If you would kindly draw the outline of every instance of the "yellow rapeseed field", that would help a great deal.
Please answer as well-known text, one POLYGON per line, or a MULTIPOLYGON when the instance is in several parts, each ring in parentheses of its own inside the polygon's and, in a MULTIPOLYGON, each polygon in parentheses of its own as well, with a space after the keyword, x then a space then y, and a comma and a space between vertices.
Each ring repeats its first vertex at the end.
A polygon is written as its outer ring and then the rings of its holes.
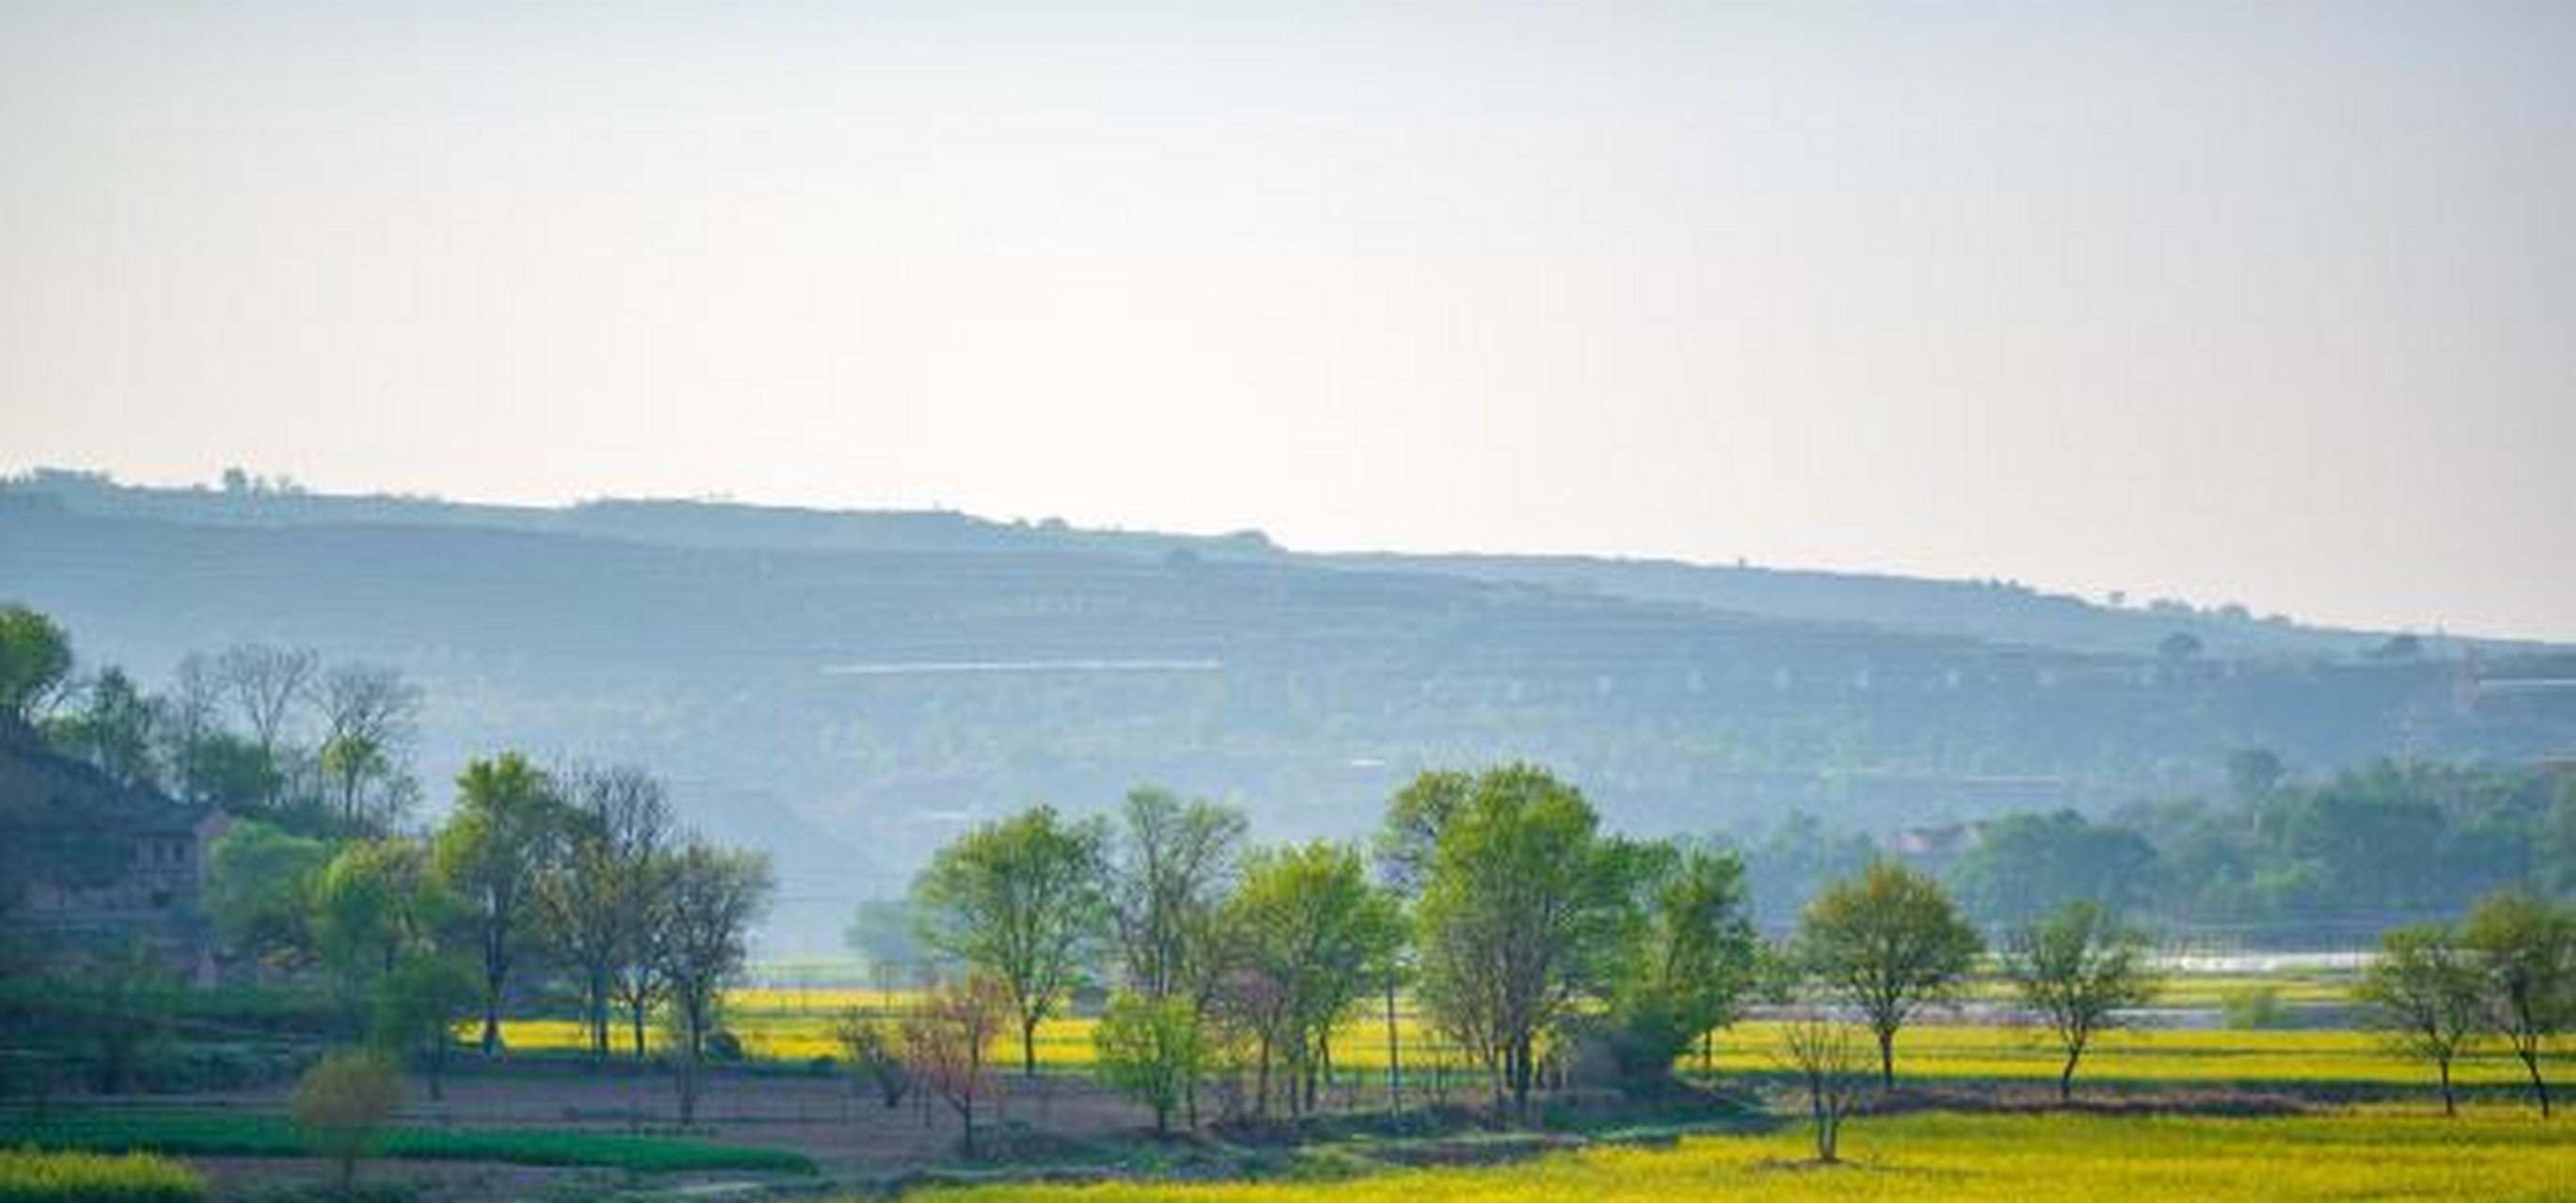
MULTIPOLYGON (((2373 1034, 2346 1030, 2152 1030, 2106 1032, 2086 1059, 2078 1081, 2205 1083, 2299 1082, 2404 1085, 2427 1083, 2427 1069, 2391 1051, 2373 1034)), ((846 1007, 891 1014, 911 1004, 911 994, 843 988, 738 990, 726 999, 725 1022, 755 1057, 800 1061, 836 1053, 831 1027, 846 1007)), ((2056 1047, 2040 1032, 2007 1026, 1924 1023, 1905 1030, 1898 1040, 1899 1071, 1913 1080, 2053 1080, 2058 1070, 2056 1047)), ((1754 1020, 1720 1034, 1715 1067, 1720 1074, 1773 1071, 1777 1027, 1754 1020)), ((1054 1068, 1082 1068, 1093 1061, 1092 1020, 1060 1017, 1043 1024, 1038 1034, 1040 1063, 1054 1068)), ((1361 1017, 1344 1026, 1333 1050, 1337 1067, 1357 1071, 1382 1070, 1386 1059, 1384 1026, 1378 1019, 1361 1017)), ((582 1047, 583 1031, 573 1021, 535 1020, 506 1024, 504 1037, 512 1048, 569 1050, 582 1047)), ((1462 1065, 1461 1058, 1414 1016, 1401 1015, 1398 1030, 1407 1066, 1462 1065)), ((2520 1068, 2498 1049, 2484 1049, 2464 1059, 2454 1071, 2463 1085, 2519 1083, 2520 1068)), ((996 1049, 1009 1062, 1018 1058, 1015 1034, 996 1049)), ((1685 1069, 1701 1068, 1697 1055, 1684 1059, 1685 1069)))
POLYGON ((1401 1171, 1326 1183, 1114 1183, 1079 1186, 1012 1185, 921 1195, 938 1203, 1424 1203, 1582 1200, 1586 1203, 1664 1203, 1708 1199, 1765 1203, 2020 1203, 2163 1203, 2297 1203, 2310 1200, 2461 1200, 2482 1203, 2538 1203, 2576 1198, 2576 1126, 2502 1109, 2476 1109, 2453 1121, 2434 1116, 2355 1112, 2291 1118, 2243 1119, 1928 1114, 1855 1122, 1844 1135, 1845 1166, 1813 1167, 1802 1130, 1791 1129, 1766 1135, 1694 1137, 1666 1149, 1590 1149, 1501 1167, 1401 1171))

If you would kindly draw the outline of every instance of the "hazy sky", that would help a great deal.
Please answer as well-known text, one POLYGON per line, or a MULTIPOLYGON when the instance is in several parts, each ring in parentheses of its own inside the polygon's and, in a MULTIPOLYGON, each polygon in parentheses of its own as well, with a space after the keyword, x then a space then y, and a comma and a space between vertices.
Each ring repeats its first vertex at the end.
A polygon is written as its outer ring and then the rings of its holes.
POLYGON ((0 468, 53 462, 155 481, 201 480, 234 463, 327 487, 523 500, 705 492, 829 506, 946 505, 988 514, 1199 530, 1260 526, 1295 546, 1580 550, 2017 579, 2082 592, 2167 593, 2339 621, 2576 637, 2576 4, 1394 4, 1032 4, 174 5, 0 2, 0 468))

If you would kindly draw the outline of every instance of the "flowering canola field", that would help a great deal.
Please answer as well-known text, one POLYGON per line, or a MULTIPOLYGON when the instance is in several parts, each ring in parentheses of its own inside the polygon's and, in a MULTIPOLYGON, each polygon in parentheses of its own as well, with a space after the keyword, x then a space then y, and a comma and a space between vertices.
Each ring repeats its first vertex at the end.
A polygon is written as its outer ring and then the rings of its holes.
MULTIPOLYGON (((2429 1084, 2427 1068, 2393 1052, 2371 1033, 2343 1030, 2260 1030, 2156 1029, 2106 1032, 2086 1058, 2078 1081, 2201 1084, 2305 1083, 2412 1086, 2429 1084)), ((739 990, 726 998, 725 1022, 755 1057, 798 1062, 837 1053, 832 1031, 836 1016, 847 1007, 894 1014, 912 1003, 910 994, 818 988, 739 990)), ((1925 1023, 1899 1034, 1898 1072, 1913 1080, 2054 1080, 2059 1068, 2055 1047, 2040 1032, 2009 1026, 1925 1023)), ((1721 1075, 1776 1071, 1777 1026, 1753 1020, 1719 1034, 1715 1068, 1721 1075)), ((1040 1062, 1055 1069, 1081 1069, 1094 1060, 1090 1018, 1050 1019, 1038 1032, 1040 1062)), ((1387 1057, 1383 1020, 1362 1017, 1344 1026, 1332 1050, 1337 1069, 1382 1071, 1387 1057)), ((508 1023, 503 1034, 511 1048, 572 1051, 583 1047, 583 1029, 574 1021, 534 1020, 508 1023)), ((1462 1059, 1413 1015, 1401 1014, 1397 1030, 1407 1067, 1462 1066, 1462 1059)), ((2500 1048, 2487 1048, 2464 1059, 2454 1072, 2462 1085, 2515 1085, 2522 1080, 2519 1068, 2500 1048)), ((997 1060, 1016 1065, 1018 1049, 1014 1033, 996 1045, 997 1060)), ((1686 1069, 1703 1068, 1696 1054, 1683 1061, 1686 1069)))
POLYGON ((1602 1148, 1495 1167, 1401 1171, 1326 1183, 1113 1183, 1073 1186, 1012 1185, 921 1195, 928 1203, 1405 1203, 1511 1203, 1579 1199, 1587 1203, 1669 1203, 1710 1198, 1759 1203, 2002 1203, 2023 1200, 2217 1203, 2373 1199, 2535 1203, 2576 1198, 2576 1125, 2501 1108, 2478 1108, 2453 1121, 2435 1115, 2356 1111, 2290 1118, 2245 1119, 1929 1114, 1857 1121, 1845 1132, 1843 1167, 1806 1165, 1805 1133, 1794 1128, 1767 1135, 1693 1137, 1667 1149, 1602 1148))

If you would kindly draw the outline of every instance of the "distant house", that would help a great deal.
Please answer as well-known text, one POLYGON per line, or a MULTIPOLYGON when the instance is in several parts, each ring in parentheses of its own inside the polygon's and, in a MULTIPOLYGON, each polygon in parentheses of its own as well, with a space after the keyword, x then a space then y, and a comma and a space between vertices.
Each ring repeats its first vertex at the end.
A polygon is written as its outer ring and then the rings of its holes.
POLYGON ((214 934, 203 903, 206 850, 226 822, 218 810, 185 806, 153 790, 122 785, 87 764, 62 755, 27 728, 0 720, 0 924, 69 960, 92 960, 142 949, 173 971, 208 982, 216 971, 214 934))

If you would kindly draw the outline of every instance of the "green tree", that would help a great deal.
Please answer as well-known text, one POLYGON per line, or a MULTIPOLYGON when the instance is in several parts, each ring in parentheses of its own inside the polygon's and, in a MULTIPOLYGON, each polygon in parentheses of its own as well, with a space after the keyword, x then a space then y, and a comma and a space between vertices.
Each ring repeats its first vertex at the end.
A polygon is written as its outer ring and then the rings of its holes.
POLYGON ((1105 925, 1106 905, 1102 874, 1104 827, 1098 822, 1067 822, 1050 807, 1041 806, 978 828, 939 850, 913 886, 913 901, 923 943, 991 975, 1010 1000, 1022 1046, 1024 1075, 1035 1077, 1035 1030, 1079 982, 1105 925))
POLYGON ((2092 901, 2075 901, 2013 933, 2003 957, 2003 971, 2024 1006, 2047 1023, 2065 1057, 2058 1082, 2061 1101, 2071 1099, 2071 1083, 2079 1063, 2096 1034, 2117 1025, 2120 1011, 2149 1005, 2161 987, 2142 935, 2117 923, 2106 909, 2092 901))
POLYGON ((1190 999, 1175 994, 1158 999, 1133 991, 1123 991, 1114 998, 1094 1031, 1097 1069, 1102 1082, 1153 1110, 1156 1134, 1168 1134, 1172 1115, 1192 1093, 1209 1053, 1204 1024, 1190 999))
POLYGON ((1972 914, 1990 923, 2017 926, 2034 922, 2072 902, 2090 899, 2123 908, 2144 900, 2152 885, 2157 851, 2140 834, 2114 825, 2098 824, 2073 811, 2009 815, 1993 821, 1975 847, 1962 856, 1948 876, 1960 902, 1972 914))
POLYGON ((1638 946, 1617 987, 1612 1014, 1625 1040, 1634 1045, 1624 1058, 1660 1079, 1694 1039, 1701 1043, 1703 1067, 1714 1068, 1714 1032, 1735 1022, 1754 987, 1760 943, 1750 917, 1741 861, 1731 853, 1654 844, 1640 850, 1638 879, 1646 915, 1638 946))
POLYGON ((1945 997, 1957 987, 1982 952, 1982 939, 1959 915, 1947 893, 1927 874, 1883 861, 1855 878, 1835 884, 1811 902, 1801 919, 1795 955, 1804 968, 1862 1017, 1877 1042, 1883 1086, 1893 1087, 1893 1038, 1922 1006, 1945 997))
POLYGON ((2464 920, 2459 941, 2477 957, 2486 979, 2488 1022, 2524 1065, 2535 1101, 2545 1119, 2553 1108, 2542 1065, 2544 1054, 2558 1038, 2576 1024, 2576 917, 2537 898, 2508 892, 2482 900, 2464 920))
POLYGON ((1598 834, 1598 816, 1578 791, 1534 766, 1510 765, 1477 776, 1470 793, 1438 830, 1416 912, 1420 991, 1442 1028, 1479 1056, 1492 1078, 1498 1101, 1507 1093, 1516 1111, 1527 1117, 1541 1039, 1608 993, 1640 918, 1627 872, 1634 859, 1598 834))
POLYGON ((2446 1116, 2457 1114, 2451 1069, 2457 1056, 2482 1028, 2485 984, 2478 965, 2449 929, 2436 923, 2395 928, 2383 934, 2379 955, 2370 965, 2356 994, 2373 1010, 2378 1025, 2399 1052, 2433 1063, 2446 1116))
POLYGON ((458 779, 458 800, 437 840, 436 859, 441 877, 468 905, 483 978, 483 1026, 480 1043, 487 1057, 501 1049, 501 1016, 523 943, 537 918, 533 901, 543 875, 552 871, 563 828, 563 809, 552 782, 520 753, 506 752, 495 758, 472 761, 458 779))
POLYGON ((20 604, 0 605, 0 719, 32 727, 43 708, 69 676, 74 662, 70 639, 63 629, 47 616, 20 604))
POLYGON ((442 1099, 445 1071, 457 1021, 473 1013, 481 997, 481 982, 471 955, 460 949, 440 944, 416 950, 376 983, 368 1020, 368 1041, 389 1056, 407 1059, 424 1073, 432 1099, 442 1099))
POLYGON ((385 1126, 401 1099, 400 1077, 389 1062, 373 1050, 351 1050, 329 1054, 303 1075, 290 1103, 291 1119, 314 1154, 340 1164, 342 1193, 352 1190, 357 1162, 375 1149, 385 1126))
POLYGON ((347 997, 359 1001, 381 979, 394 972, 406 954, 432 941, 431 925, 453 916, 453 907, 434 895, 441 891, 426 844, 412 839, 357 840, 344 846, 319 873, 310 892, 308 919, 321 960, 340 980, 347 997))
POLYGON ((327 841, 290 834, 263 822, 242 819, 217 838, 208 850, 206 905, 218 933, 230 947, 265 965, 288 968, 308 963, 316 950, 308 921, 313 885, 335 854, 327 841))
POLYGON ((912 907, 903 899, 873 898, 860 901, 843 933, 844 945, 864 958, 880 992, 890 992, 898 982, 903 968, 921 959, 912 907))
POLYGON ((1236 873, 1248 824, 1240 811, 1204 801, 1185 802, 1164 791, 1144 787, 1128 794, 1113 851, 1109 900, 1123 975, 1128 987, 1156 1000, 1180 994, 1196 1003, 1204 997, 1211 970, 1213 929, 1218 905, 1236 873))
POLYGON ((1311 1108, 1333 1028, 1372 989, 1403 936, 1394 899, 1372 885, 1359 852, 1347 846, 1318 841, 1301 846, 1256 851, 1247 858, 1239 888, 1224 904, 1221 921, 1228 951, 1224 1003, 1257 1041, 1258 1102, 1267 1111, 1274 1057, 1285 1066, 1286 1101, 1292 1114, 1311 1108))
POLYGON ((716 1018, 716 1008, 725 987, 737 978, 746 964, 750 934, 774 894, 774 881, 767 858, 759 853, 719 848, 694 839, 676 851, 670 874, 664 973, 675 1016, 681 1026, 681 1124, 694 1123, 698 1074, 716 1018))
POLYGON ((158 708, 121 669, 109 666, 79 690, 76 709, 46 724, 49 742, 93 766, 117 783, 130 787, 159 788, 159 769, 155 755, 158 708))
POLYGON ((654 893, 664 884, 653 861, 664 853, 673 821, 662 784, 639 768, 580 769, 562 776, 566 798, 557 871, 541 876, 536 897, 546 933, 582 990, 584 1019, 594 1057, 607 1057, 620 975, 634 959, 655 956, 651 941, 638 948, 638 921, 660 923, 666 916, 654 893))

